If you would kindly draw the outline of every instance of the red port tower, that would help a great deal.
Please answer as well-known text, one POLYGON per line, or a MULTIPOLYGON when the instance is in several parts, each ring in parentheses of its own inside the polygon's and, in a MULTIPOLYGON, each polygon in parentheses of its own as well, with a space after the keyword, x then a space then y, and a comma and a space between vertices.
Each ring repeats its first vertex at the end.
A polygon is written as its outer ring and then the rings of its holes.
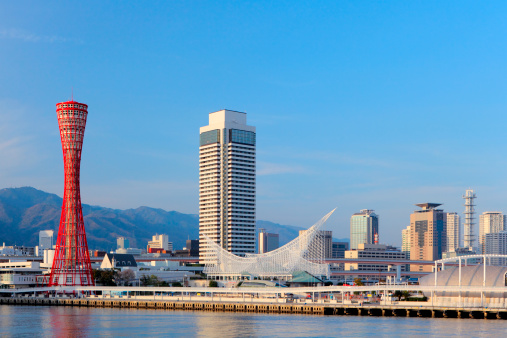
POLYGON ((82 147, 87 115, 88 105, 71 100, 66 102, 57 103, 56 107, 63 152, 65 178, 63 202, 55 253, 49 282, 49 286, 72 286, 76 285, 89 286, 94 285, 82 211, 80 192, 80 167, 82 147))

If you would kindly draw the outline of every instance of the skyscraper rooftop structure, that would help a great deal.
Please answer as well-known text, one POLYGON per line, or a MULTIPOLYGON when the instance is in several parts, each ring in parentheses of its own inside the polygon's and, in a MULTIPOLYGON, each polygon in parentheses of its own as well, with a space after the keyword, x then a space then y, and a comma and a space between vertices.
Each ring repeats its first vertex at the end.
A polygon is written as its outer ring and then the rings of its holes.
POLYGON ((208 255, 212 253, 212 249, 205 237, 209 238, 222 248, 235 255, 255 254, 256 231, 255 227, 256 203, 256 131, 255 127, 247 125, 246 113, 227 110, 221 110, 209 114, 209 125, 200 128, 199 167, 199 251, 201 263, 206 263, 208 255))
POLYGON ((62 209, 54 259, 49 282, 49 286, 68 285, 75 285, 90 286, 94 284, 82 212, 80 192, 80 167, 82 147, 87 116, 88 105, 71 100, 71 101, 56 104, 63 154, 65 183, 62 209))

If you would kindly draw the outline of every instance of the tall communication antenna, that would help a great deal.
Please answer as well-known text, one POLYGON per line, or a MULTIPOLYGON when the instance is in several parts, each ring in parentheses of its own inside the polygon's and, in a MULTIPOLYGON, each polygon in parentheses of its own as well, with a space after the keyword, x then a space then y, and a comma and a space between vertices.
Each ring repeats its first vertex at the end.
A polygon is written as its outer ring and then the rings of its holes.
POLYGON ((476 196, 473 189, 467 189, 465 195, 463 195, 463 199, 465 199, 465 205, 464 203, 465 208, 464 237, 464 247, 468 248, 472 251, 474 247, 475 242, 474 227, 475 223, 474 220, 475 220, 474 216, 475 212, 474 207, 475 207, 474 200, 476 196))

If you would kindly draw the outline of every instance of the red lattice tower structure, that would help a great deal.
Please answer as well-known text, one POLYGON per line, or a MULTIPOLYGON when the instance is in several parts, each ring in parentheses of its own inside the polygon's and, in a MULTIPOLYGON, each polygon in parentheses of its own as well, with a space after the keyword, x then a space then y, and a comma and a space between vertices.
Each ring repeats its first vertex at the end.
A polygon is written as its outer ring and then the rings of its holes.
POLYGON ((65 179, 63 203, 55 254, 48 286, 64 285, 69 286, 77 285, 90 286, 94 285, 82 211, 80 192, 80 167, 82 146, 87 116, 88 105, 74 101, 67 101, 56 105, 63 152, 65 179))

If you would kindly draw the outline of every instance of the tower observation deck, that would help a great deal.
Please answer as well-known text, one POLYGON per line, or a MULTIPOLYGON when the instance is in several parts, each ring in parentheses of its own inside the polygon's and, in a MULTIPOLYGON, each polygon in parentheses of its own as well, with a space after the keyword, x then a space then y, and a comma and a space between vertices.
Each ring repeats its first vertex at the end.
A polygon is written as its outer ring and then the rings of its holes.
POLYGON ((68 285, 74 285, 91 286, 95 284, 91 274, 91 266, 83 219, 80 192, 80 166, 82 147, 87 115, 88 105, 74 101, 57 103, 57 114, 62 145, 64 165, 64 178, 65 176, 63 203, 55 254, 48 286, 68 285))

